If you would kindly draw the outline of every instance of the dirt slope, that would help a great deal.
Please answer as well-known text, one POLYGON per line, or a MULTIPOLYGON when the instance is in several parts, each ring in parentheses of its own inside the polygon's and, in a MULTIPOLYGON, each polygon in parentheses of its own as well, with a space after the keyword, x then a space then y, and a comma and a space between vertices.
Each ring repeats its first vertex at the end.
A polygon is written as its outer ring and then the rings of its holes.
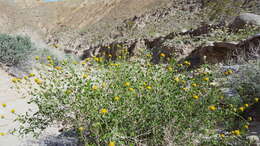
POLYGON ((122 19, 136 15, 145 12, 146 10, 154 8, 168 0, 98 0, 100 1, 92 0, 71 0, 55 2, 49 2, 47 3, 40 0, 16 0, 14 1, 0 0, 0 25, 1 27, 0 32, 11 31, 15 31, 20 28, 27 27, 33 29, 38 29, 45 33, 60 29, 60 27, 66 27, 80 29, 85 27, 91 25, 98 23, 101 19, 111 20, 118 19, 122 19))

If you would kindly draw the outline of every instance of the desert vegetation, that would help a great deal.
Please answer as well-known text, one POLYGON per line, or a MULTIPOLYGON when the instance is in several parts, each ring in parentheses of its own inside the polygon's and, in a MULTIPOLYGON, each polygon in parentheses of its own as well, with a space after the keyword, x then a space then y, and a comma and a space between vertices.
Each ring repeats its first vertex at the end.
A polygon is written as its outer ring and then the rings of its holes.
MULTIPOLYGON (((75 145, 86 146, 106 145, 110 146, 125 145, 135 146, 142 145, 247 145, 259 143, 260 140, 248 138, 252 122, 257 121, 255 113, 259 107, 260 97, 260 66, 259 61, 260 39, 259 33, 260 17, 257 13, 259 2, 252 0, 218 0, 214 1, 203 0, 199 1, 173 1, 161 8, 156 7, 139 16, 130 17, 121 22, 117 19, 110 23, 107 19, 95 25, 72 30, 65 26, 48 33, 54 33, 47 37, 47 44, 42 47, 37 46, 37 42, 30 40, 31 36, 0 34, 0 58, 1 66, 8 69, 14 68, 23 73, 14 75, 10 81, 16 90, 28 103, 30 110, 19 115, 14 107, 9 112, 16 117, 15 121, 20 125, 8 132, 22 136, 32 135, 37 138, 41 136, 47 128, 58 125, 60 134, 67 133, 76 140, 75 145)), ((9 133, 0 131, 0 136, 4 136, 9 133)), ((73 12, 79 11, 82 7, 74 8, 73 12)), ((1 103, 3 109, 10 105, 1 103)), ((5 115, 0 115, 1 119, 6 119, 5 115)))

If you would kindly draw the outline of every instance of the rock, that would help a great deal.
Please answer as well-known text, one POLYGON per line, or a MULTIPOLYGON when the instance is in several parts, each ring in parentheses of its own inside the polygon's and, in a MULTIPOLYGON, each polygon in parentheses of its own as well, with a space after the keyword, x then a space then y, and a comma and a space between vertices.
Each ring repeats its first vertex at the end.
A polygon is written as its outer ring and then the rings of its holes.
POLYGON ((251 136, 247 136, 246 139, 248 139, 251 144, 255 144, 260 142, 259 137, 256 135, 249 135, 251 136))
POLYGON ((260 26, 260 15, 258 15, 250 13, 244 13, 236 17, 234 21, 229 25, 230 30, 233 32, 239 31, 238 30, 243 28, 247 25, 251 25, 260 26))
POLYGON ((207 46, 201 46, 192 51, 189 56, 184 59, 187 60, 191 62, 193 67, 197 67, 202 64, 207 63, 213 64, 220 63, 227 63, 231 60, 234 62, 242 62, 250 60, 259 58, 260 54, 260 34, 257 34, 252 36, 245 40, 238 42, 214 42, 212 46, 212 44, 207 46))

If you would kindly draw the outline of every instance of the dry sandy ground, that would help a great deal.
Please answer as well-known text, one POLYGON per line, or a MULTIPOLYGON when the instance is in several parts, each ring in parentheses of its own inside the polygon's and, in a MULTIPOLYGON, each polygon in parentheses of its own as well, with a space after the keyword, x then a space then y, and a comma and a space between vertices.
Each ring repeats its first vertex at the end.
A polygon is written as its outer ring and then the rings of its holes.
POLYGON ((6 134, 0 137, 0 146, 65 146, 63 145, 70 146, 76 146, 74 138, 61 137, 57 137, 60 133, 58 132, 59 128, 56 126, 50 127, 45 130, 41 136, 37 139, 32 138, 32 136, 28 136, 26 137, 20 138, 16 135, 14 135, 8 134, 9 131, 19 126, 19 123, 14 121, 14 118, 15 120, 17 114, 22 114, 26 112, 29 108, 32 109, 37 109, 31 105, 27 104, 28 98, 23 98, 13 87, 12 89, 13 84, 11 81, 12 77, 6 73, 6 72, 1 69, 0 70, 0 116, 4 116, 3 120, 0 117, 0 136, 2 133, 6 134), (3 107, 2 104, 6 104, 6 107, 3 107), (14 109, 15 113, 10 112, 14 109))
POLYGON ((13 108, 17 114, 26 112, 27 111, 29 106, 24 98, 21 98, 15 90, 11 88, 12 84, 11 82, 11 78, 7 73, 2 70, 0 70, 0 76, 1 74, 0 81, 0 101, 1 105, 0 110, 0 115, 5 117, 2 119, 0 119, 0 133, 4 133, 5 134, 4 136, 0 136, 0 145, 12 146, 16 146, 20 145, 23 141, 23 140, 17 137, 10 134, 8 134, 8 131, 18 126, 18 123, 12 121, 16 118, 16 114, 10 113, 13 108), (2 104, 6 104, 6 107, 3 107, 2 104))

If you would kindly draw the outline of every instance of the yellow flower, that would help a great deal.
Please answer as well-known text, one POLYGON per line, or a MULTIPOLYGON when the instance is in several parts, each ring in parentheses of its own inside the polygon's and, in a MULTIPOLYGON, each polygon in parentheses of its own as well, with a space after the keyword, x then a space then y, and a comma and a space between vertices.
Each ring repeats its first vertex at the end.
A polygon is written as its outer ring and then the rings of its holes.
POLYGON ((217 109, 216 106, 212 105, 208 107, 209 110, 214 111, 217 109))
POLYGON ((101 61, 99 60, 101 59, 97 57, 93 57, 93 59, 97 62, 101 61))
POLYGON ((63 68, 59 66, 56 66, 55 69, 57 70, 61 70, 63 68))
POLYGON ((36 75, 34 73, 30 73, 29 76, 30 77, 34 77, 36 75))
POLYGON ((153 88, 150 86, 145 87, 149 90, 151 90, 153 88))
POLYGON ((112 58, 112 55, 110 54, 107 56, 110 58, 112 58))
POLYGON ((114 99, 115 101, 119 101, 120 99, 120 97, 119 96, 115 96, 114 99))
POLYGON ((254 119, 252 117, 248 117, 248 120, 251 121, 254 119))
POLYGON ((165 57, 166 55, 164 53, 160 53, 160 57, 165 57))
POLYGON ((248 129, 250 127, 248 125, 244 125, 244 128, 248 129))
POLYGON ((100 111, 100 113, 104 114, 108 113, 108 110, 104 108, 103 107, 100 111))
POLYGON ((17 78, 13 78, 10 80, 14 83, 17 83, 18 82, 17 78))
POLYGON ((196 95, 191 96, 195 99, 198 99, 200 97, 196 95))
POLYGON ((92 87, 93 90, 97 90, 98 88, 98 86, 94 85, 92 87))
POLYGON ((190 66, 192 64, 188 61, 184 61, 184 63, 183 64, 187 66, 190 66))
POLYGON ((43 82, 43 81, 38 78, 36 78, 34 79, 35 83, 40 84, 43 82))
POLYGON ((6 134, 2 132, 1 131, 0 136, 2 136, 6 135, 6 134))
POLYGON ((77 129, 81 132, 84 131, 84 127, 80 127, 77 129))
POLYGON ((85 65, 87 63, 84 61, 80 64, 85 65))
POLYGON ((173 68, 169 66, 168 65, 167 70, 172 71, 173 71, 173 68))
POLYGON ((5 108, 7 105, 4 103, 1 105, 5 108))
POLYGON ((47 60, 51 60, 53 58, 51 56, 47 56, 47 60))
POLYGON ((58 48, 60 46, 58 44, 54 44, 52 45, 54 48, 58 48))
POLYGON ((39 60, 40 58, 41 57, 37 56, 36 55, 35 60, 39 60))
POLYGON ((89 77, 88 76, 87 74, 83 74, 83 78, 85 79, 89 77))
POLYGON ((230 69, 229 69, 223 73, 226 75, 229 75, 233 73, 234 72, 230 69))
POLYGON ((240 107, 239 110, 243 112, 245 109, 244 107, 240 107))
POLYGON ((72 90, 68 89, 64 92, 67 94, 71 94, 72 92, 72 90))
POLYGON ((120 64, 117 64, 111 63, 110 66, 120 66, 120 64))
POLYGON ((15 109, 13 109, 12 108, 11 113, 15 113, 15 109))
POLYGON ((226 70, 224 73, 225 75, 229 75, 229 74, 226 70))
POLYGON ((245 107, 249 107, 249 104, 244 104, 245 107))
POLYGON ((232 134, 239 136, 241 134, 240 131, 241 130, 235 130, 231 132, 234 133, 232 134))
POLYGON ((184 65, 180 64, 177 64, 178 67, 182 67, 184 65))
POLYGON ((153 55, 149 54, 146 54, 147 57, 151 57, 153 55))
POLYGON ((182 88, 183 91, 188 91, 188 88, 182 88))
POLYGON ((176 78, 175 76, 174 81, 179 82, 180 80, 177 76, 176 78))
POLYGON ((208 75, 210 73, 208 72, 203 72, 203 75, 208 75))
POLYGON ((128 88, 129 91, 134 91, 134 89, 132 88, 128 88))
POLYGON ((206 77, 202 79, 205 81, 209 81, 209 79, 210 78, 206 77))
POLYGON ((192 84, 193 87, 197 87, 197 84, 195 83, 192 84))
POLYGON ((108 145, 109 146, 115 146, 117 144, 113 141, 110 141, 108 145))
POLYGON ((27 80, 28 78, 28 76, 24 76, 24 79, 27 80))
POLYGON ((129 82, 125 82, 124 85, 125 86, 130 86, 130 83, 129 82))
POLYGON ((220 133, 220 137, 223 138, 226 136, 222 133, 221 135, 220 133))
POLYGON ((91 58, 86 58, 85 60, 86 62, 90 61, 91 58))
POLYGON ((254 98, 255 102, 258 102, 259 100, 259 98, 254 98))

